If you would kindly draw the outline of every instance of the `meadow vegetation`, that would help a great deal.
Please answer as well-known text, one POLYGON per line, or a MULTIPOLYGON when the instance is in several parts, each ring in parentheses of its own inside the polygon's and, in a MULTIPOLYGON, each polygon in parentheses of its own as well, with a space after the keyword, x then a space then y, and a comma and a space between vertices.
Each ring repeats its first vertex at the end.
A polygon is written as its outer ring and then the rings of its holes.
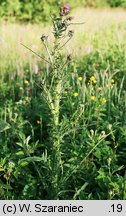
MULTIPOLYGON (((59 7, 64 4, 66 3, 64 0, 58 0, 60 1, 52 0, 47 0, 49 1, 41 0, 14 0, 16 1, 10 0, 1 0, 0 3, 0 18, 1 18, 7 21, 12 22, 17 21, 23 23, 23 22, 27 23, 29 22, 36 23, 43 22, 47 24, 50 20, 50 13, 54 13, 55 14, 59 7)), ((68 3, 70 4, 72 8, 82 7, 80 8, 89 7, 95 8, 110 7, 120 7, 125 8, 126 6, 126 0, 75 0, 68 0, 67 3, 68 3)))
MULTIPOLYGON (((126 25, 124 21, 126 17, 124 9, 85 9, 81 8, 73 11, 71 16, 75 16, 71 23, 85 22, 85 24, 68 26, 68 30, 70 41, 62 47, 58 46, 59 38, 55 31, 54 38, 52 32, 52 25, 44 28, 43 23, 39 24, 15 24, 2 21, 0 25, 0 137, 0 199, 85 199, 89 200, 100 199, 126 199, 126 175, 125 171, 126 167, 126 25), (20 44, 23 44, 33 50, 32 52, 26 48, 20 44), (46 62, 34 53, 46 58, 46 62), (45 43, 48 39, 47 47, 45 43)), ((62 28, 61 35, 65 31, 62 28)))

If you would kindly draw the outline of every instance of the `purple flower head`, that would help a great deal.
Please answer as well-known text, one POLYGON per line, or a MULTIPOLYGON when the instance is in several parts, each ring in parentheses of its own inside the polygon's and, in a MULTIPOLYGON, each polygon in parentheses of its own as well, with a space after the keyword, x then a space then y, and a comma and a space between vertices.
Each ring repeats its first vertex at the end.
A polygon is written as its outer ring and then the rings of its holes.
POLYGON ((70 10, 70 5, 69 4, 65 4, 63 8, 66 13, 68 13, 70 10))
POLYGON ((38 73, 38 65, 34 65, 34 74, 37 75, 38 73))
POLYGON ((86 47, 86 54, 90 54, 91 52, 91 47, 89 43, 86 47))
POLYGON ((70 5, 69 4, 65 4, 61 9, 60 7, 60 15, 63 16, 67 15, 70 11, 70 5))
POLYGON ((27 93, 31 93, 32 92, 32 88, 33 87, 29 86, 27 88, 26 87, 27 93))

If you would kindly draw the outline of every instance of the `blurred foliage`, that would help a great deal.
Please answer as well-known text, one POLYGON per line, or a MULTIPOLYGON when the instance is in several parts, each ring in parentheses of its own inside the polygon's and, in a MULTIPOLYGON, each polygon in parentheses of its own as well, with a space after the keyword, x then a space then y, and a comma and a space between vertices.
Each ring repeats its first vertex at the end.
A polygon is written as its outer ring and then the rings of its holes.
MULTIPOLYGON (((64 0, 58 0, 60 1, 52 0, 47 0, 49 1, 41 0, 14 0, 16 1, 10 0, 1 0, 0 3, 0 17, 4 19, 4 20, 26 22, 30 22, 35 23, 44 22, 44 23, 48 21, 49 19, 49 14, 51 13, 55 13, 60 6, 67 2, 64 0)), ((76 7, 103 7, 107 6, 116 7, 126 7, 126 0, 75 0, 77 1, 72 0, 68 0, 67 3, 69 3, 73 8, 76 7)))

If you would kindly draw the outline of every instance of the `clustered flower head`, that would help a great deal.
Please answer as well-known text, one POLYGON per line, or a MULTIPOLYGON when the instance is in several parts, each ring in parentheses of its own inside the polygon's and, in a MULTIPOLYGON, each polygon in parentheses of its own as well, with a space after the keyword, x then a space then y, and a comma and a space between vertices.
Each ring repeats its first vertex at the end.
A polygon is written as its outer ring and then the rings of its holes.
MULTIPOLYGON (((73 36, 74 32, 73 30, 69 30, 66 35, 66 31, 68 27, 71 23, 71 21, 75 18, 72 16, 66 16, 69 14, 70 10, 70 5, 68 4, 63 4, 65 5, 61 7, 59 12, 59 16, 52 16, 53 26, 53 31, 54 37, 58 39, 59 38, 64 37, 64 35, 65 35, 71 38, 73 36)), ((41 38, 42 42, 45 42, 47 39, 43 34, 41 38)))
POLYGON ((97 82, 95 77, 93 76, 91 76, 90 78, 90 82, 91 81, 95 84, 97 82))
POLYGON ((103 104, 107 102, 106 98, 102 98, 101 101, 103 104))
POLYGON ((84 79, 81 77, 79 77, 78 80, 81 81, 84 79))
POLYGON ((111 83, 114 84, 115 82, 114 78, 113 80, 112 78, 111 83))
POLYGON ((30 81, 26 80, 23 82, 27 85, 30 83, 28 82, 30 81))
POLYGON ((64 16, 68 14, 70 11, 70 5, 69 4, 65 4, 64 6, 60 8, 60 16, 64 16))
POLYGON ((92 95, 91 97, 90 95, 90 98, 92 101, 96 100, 96 97, 92 95))
POLYGON ((19 88, 22 92, 23 88, 23 87, 19 87, 19 88))
POLYGON ((73 97, 77 97, 78 95, 78 93, 76 91, 73 95, 75 96, 73 97))

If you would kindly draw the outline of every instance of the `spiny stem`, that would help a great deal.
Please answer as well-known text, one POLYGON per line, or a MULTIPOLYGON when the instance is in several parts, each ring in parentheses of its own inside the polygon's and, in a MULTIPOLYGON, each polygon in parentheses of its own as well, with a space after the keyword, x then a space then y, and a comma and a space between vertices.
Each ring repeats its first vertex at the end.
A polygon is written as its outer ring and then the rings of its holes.
POLYGON ((71 36, 63 45, 59 47, 59 49, 63 48, 71 39, 71 36))
POLYGON ((48 54, 50 61, 51 64, 53 64, 52 58, 48 47, 46 43, 44 41, 43 43, 45 48, 48 54))

